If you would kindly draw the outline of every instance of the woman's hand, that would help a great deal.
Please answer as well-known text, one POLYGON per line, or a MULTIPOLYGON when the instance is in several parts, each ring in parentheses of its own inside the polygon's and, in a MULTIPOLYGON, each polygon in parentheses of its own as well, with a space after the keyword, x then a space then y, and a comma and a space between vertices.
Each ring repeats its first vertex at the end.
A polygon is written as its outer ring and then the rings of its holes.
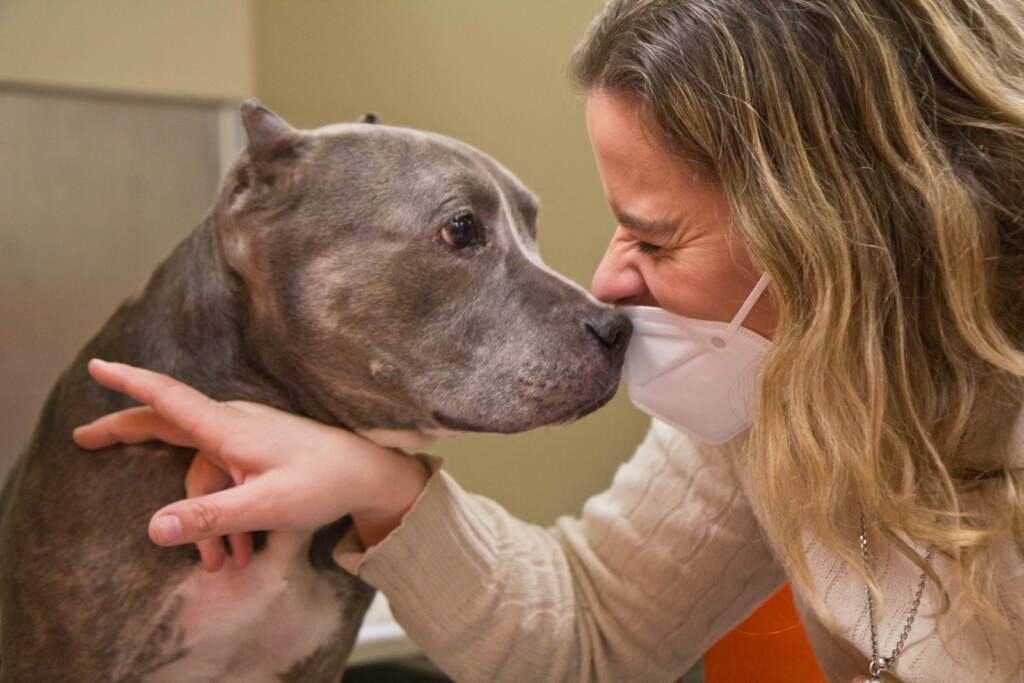
MULTIPOLYGON (((154 440, 198 450, 186 479, 188 498, 160 509, 150 521, 149 533, 154 542, 164 546, 198 542, 205 568, 214 571, 223 565, 225 549, 217 537, 259 530, 309 531, 349 514, 364 546, 372 546, 396 527, 424 487, 430 473, 420 461, 396 450, 385 448, 347 431, 261 405, 245 402, 218 402, 167 376, 122 364, 94 360, 89 363, 90 373, 101 385, 127 394, 146 406, 115 412, 74 430, 74 440, 85 449, 98 449, 118 443, 137 443, 154 440)), ((252 554, 247 538, 236 537, 231 540, 237 563, 244 564, 252 554)))

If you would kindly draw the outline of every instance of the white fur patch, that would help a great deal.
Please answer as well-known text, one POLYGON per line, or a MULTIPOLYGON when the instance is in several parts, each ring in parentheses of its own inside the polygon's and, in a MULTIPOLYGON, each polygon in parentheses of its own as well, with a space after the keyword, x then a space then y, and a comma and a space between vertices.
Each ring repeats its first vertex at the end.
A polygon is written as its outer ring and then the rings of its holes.
POLYGON ((146 683, 179 683, 183 681, 216 681, 224 683, 279 682, 278 674, 286 672, 335 637, 341 625, 341 613, 332 586, 312 568, 307 558, 311 535, 276 532, 269 535, 267 549, 255 555, 247 567, 238 570, 229 559, 220 572, 208 573, 198 567, 169 600, 184 599, 184 606, 173 625, 185 635, 183 646, 189 651, 185 657, 145 676, 146 683))
POLYGON ((422 431, 410 430, 392 430, 376 429, 358 432, 363 436, 387 448, 396 448, 404 450, 414 450, 428 447, 442 437, 448 438, 456 436, 461 433, 440 428, 422 431))

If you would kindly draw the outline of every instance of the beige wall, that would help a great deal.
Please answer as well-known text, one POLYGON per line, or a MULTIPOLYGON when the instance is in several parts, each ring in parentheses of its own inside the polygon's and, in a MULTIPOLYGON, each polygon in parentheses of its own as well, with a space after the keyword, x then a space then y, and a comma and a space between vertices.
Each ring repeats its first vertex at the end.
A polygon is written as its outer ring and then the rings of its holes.
MULTIPOLYGON (((572 90, 565 75, 567 56, 573 44, 600 5, 600 0, 494 2, 474 0, 357 0, 314 2, 223 0, 49 0, 45 2, 0 1, 0 82, 191 98, 240 99, 254 93, 295 124, 306 127, 352 118, 371 109, 387 123, 431 129, 464 139, 500 159, 541 195, 540 250, 549 264, 587 286, 611 229, 583 126, 582 96, 572 90)), ((646 424, 621 394, 612 405, 574 425, 517 436, 468 435, 437 447, 448 458, 449 468, 468 488, 492 496, 528 520, 546 524, 559 514, 575 512, 587 496, 607 486, 615 466, 629 455, 646 424)))
POLYGON ((242 99, 252 93, 251 3, 247 0, 25 0, 0 0, 0 80, 14 83, 106 91, 210 99, 242 99))
POLYGON ((237 155, 236 101, 252 93, 251 4, 248 0, 0 0, 0 213, 0 476, 5 473, 27 442, 38 411, 55 378, 122 300, 136 292, 141 282, 207 211, 225 161, 237 155))

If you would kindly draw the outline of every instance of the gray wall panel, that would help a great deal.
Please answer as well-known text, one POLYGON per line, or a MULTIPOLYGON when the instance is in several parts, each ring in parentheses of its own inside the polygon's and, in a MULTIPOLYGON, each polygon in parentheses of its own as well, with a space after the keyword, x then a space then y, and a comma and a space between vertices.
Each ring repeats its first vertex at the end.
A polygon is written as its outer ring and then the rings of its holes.
POLYGON ((140 100, 44 91, 0 89, 0 477, 5 473, 26 444, 40 407, 54 380, 121 301, 137 291, 157 263, 200 221, 210 206, 219 181, 224 105, 164 100, 140 100))

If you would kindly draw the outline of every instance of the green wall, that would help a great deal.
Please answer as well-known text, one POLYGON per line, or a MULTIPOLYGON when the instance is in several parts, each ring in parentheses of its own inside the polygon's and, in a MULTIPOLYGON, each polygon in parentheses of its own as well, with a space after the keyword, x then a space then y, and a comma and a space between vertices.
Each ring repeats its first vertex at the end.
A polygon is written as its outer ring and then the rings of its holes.
MULTIPOLYGON (((375 111, 384 123, 434 130, 465 140, 498 158, 542 197, 538 240, 545 262, 587 287, 613 228, 584 130, 583 97, 566 78, 568 53, 602 3, 582 0, 505 2, 454 0, 389 0, 338 2, 295 2, 258 0, 253 4, 255 94, 298 127, 312 127, 340 120, 352 120, 365 111, 375 111)), ((467 435, 441 443, 434 449, 446 458, 448 468, 466 488, 490 496, 527 520, 547 524, 559 515, 575 513, 587 496, 606 488, 617 464, 628 458, 647 424, 621 392, 611 405, 575 424, 513 436, 467 435)))
POLYGON ((193 99, 234 100, 243 99, 252 92, 251 0, 65 0, 0 0, 0 85, 13 84, 81 91, 193 99))

